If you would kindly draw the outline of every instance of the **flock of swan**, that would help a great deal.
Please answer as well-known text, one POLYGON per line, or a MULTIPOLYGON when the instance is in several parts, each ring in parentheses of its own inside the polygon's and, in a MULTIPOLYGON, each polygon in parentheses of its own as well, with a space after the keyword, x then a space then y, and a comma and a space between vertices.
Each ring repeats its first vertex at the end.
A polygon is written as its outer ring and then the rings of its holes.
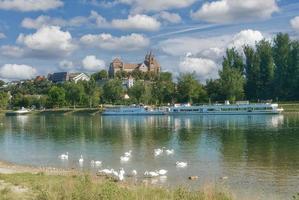
MULTIPOLYGON (((132 177, 136 177, 137 175, 137 170, 133 169, 133 170, 129 172, 124 172, 126 171, 122 168, 121 167, 118 171, 113 169, 100 169, 98 172, 102 175, 104 175, 109 176, 119 181, 123 181, 125 177, 125 176, 132 177)), ((159 170, 151 171, 145 171, 143 174, 145 178, 151 178, 156 177, 167 178, 167 176, 168 170, 164 169, 157 169, 159 170)), ((165 149, 165 147, 161 148, 154 149, 154 156, 157 157, 163 155, 163 154, 170 155, 174 154, 174 149, 165 149)), ((124 153, 120 158, 120 162, 122 163, 130 161, 130 160, 132 156, 132 152, 131 150, 129 151, 124 153)), ((100 168, 102 165, 102 161, 95 160, 91 160, 90 163, 91 167, 93 167, 100 168)), ((175 164, 177 168, 184 168, 188 166, 188 162, 177 161, 175 164)), ((66 153, 61 154, 59 157, 62 160, 68 160, 69 156, 67 151, 66 153)), ((81 155, 78 161, 80 166, 82 167, 84 162, 84 159, 82 155, 81 155)))

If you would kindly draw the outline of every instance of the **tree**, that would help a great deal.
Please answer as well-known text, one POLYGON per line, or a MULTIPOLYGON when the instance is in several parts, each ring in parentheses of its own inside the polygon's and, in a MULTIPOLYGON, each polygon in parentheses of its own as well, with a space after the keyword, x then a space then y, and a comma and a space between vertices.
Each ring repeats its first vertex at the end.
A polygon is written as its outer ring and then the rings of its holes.
POLYGON ((290 52, 290 48, 291 48, 289 35, 287 34, 278 33, 274 39, 273 50, 273 57, 275 65, 275 73, 274 77, 275 81, 275 88, 274 86, 276 98, 277 97, 281 98, 285 98, 288 97, 291 91, 291 85, 289 85, 288 76, 289 78, 289 67, 290 67, 289 63, 290 59, 289 60, 290 52))
POLYGON ((216 101, 225 100, 225 98, 222 94, 220 82, 220 80, 218 79, 214 80, 210 79, 206 81, 206 85, 205 87, 208 95, 211 101, 216 101))
POLYGON ((235 48, 231 48, 226 50, 226 55, 223 59, 222 67, 228 67, 236 69, 242 73, 243 75, 244 69, 243 59, 242 57, 235 48))
POLYGON ((255 100, 259 99, 260 79, 260 59, 258 55, 253 48, 249 46, 245 46, 244 48, 245 62, 245 74, 246 80, 245 87, 245 91, 247 99, 251 100, 255 100))
POLYGON ((112 79, 114 80, 109 80, 103 87, 103 97, 105 102, 114 103, 117 101, 121 100, 123 96, 123 89, 121 80, 117 79, 112 79))
POLYGON ((145 92, 145 88, 144 81, 140 81, 140 80, 134 83, 133 87, 129 88, 128 93, 130 97, 131 98, 135 98, 137 101, 137 103, 141 103, 141 98, 142 96, 145 92))
POLYGON ((104 69, 96 73, 92 74, 91 78, 95 80, 95 81, 99 80, 103 80, 108 78, 108 74, 107 70, 104 70, 104 69))
POLYGON ((178 78, 177 90, 178 94, 178 100, 181 102, 187 102, 194 103, 203 102, 207 101, 207 94, 202 85, 196 80, 195 75, 194 73, 188 73, 184 74, 181 74, 178 78))
POLYGON ((72 82, 69 82, 66 86, 66 99, 73 105, 74 109, 78 103, 80 103, 83 97, 84 93, 84 88, 81 82, 76 83, 72 82))
POLYGON ((2 87, 5 83, 3 80, 0 80, 0 87, 2 87))
POLYGON ((256 47, 258 56, 259 56, 260 62, 260 72, 259 76, 260 88, 258 94, 259 97, 263 99, 269 99, 273 98, 273 92, 274 72, 274 62, 272 54, 272 49, 271 44, 269 41, 263 40, 258 43, 256 47))
POLYGON ((153 95, 156 100, 156 103, 161 104, 174 102, 175 90, 175 85, 172 80, 172 74, 168 72, 161 72, 160 74, 152 85, 153 89, 153 95))
POLYGON ((99 93, 96 94, 98 95, 94 95, 97 91, 96 83, 94 79, 92 77, 90 81, 85 81, 83 82, 85 94, 86 94, 88 98, 89 106, 91 108, 93 104, 93 100, 97 101, 100 99, 96 99, 96 96, 97 96, 100 97, 98 96, 99 93))
POLYGON ((299 41, 292 41, 291 44, 291 48, 289 58, 289 65, 288 78, 284 81, 287 81, 290 86, 290 88, 289 99, 296 100, 298 100, 299 98, 299 57, 299 41))
POLYGON ((9 96, 7 92, 5 92, 1 91, 0 94, 0 108, 2 109, 6 109, 8 105, 9 101, 9 96))
POLYGON ((62 88, 57 86, 53 86, 49 91, 48 96, 49 96, 48 101, 49 105, 53 107, 59 107, 64 105, 65 101, 65 90, 62 88))

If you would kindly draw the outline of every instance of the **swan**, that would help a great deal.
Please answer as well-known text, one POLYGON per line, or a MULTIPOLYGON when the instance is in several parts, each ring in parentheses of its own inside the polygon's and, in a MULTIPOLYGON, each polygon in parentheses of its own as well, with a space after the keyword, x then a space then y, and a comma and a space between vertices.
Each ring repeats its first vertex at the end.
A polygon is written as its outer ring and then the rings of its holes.
POLYGON ((154 149, 154 155, 157 156, 161 155, 163 153, 163 149, 157 148, 159 149, 154 149))
POLYGON ((171 155, 174 154, 174 149, 167 149, 166 152, 167 155, 171 155))
POLYGON ((97 167, 102 165, 102 161, 95 161, 94 164, 95 162, 95 166, 97 166, 97 167))
POLYGON ((113 173, 111 172, 115 170, 111 169, 102 169, 104 170, 99 170, 99 173, 102 173, 108 175, 113 173))
POLYGON ((131 173, 134 177, 135 176, 137 175, 137 171, 136 170, 132 170, 131 173))
POLYGON ((130 149, 129 151, 124 153, 125 157, 131 157, 131 155, 132 151, 130 149))
POLYGON ((152 171, 145 171, 144 176, 152 178, 152 177, 156 177, 160 175, 156 172, 152 171))
POLYGON ((84 160, 82 154, 79 160, 79 163, 82 164, 83 164, 84 160))
POLYGON ((182 168, 187 167, 188 163, 186 162, 181 162, 177 161, 176 164, 177 167, 182 168))
POLYGON ((65 153, 67 154, 62 154, 58 157, 63 160, 68 160, 68 152, 65 153))
POLYGON ((123 181, 124 180, 124 176, 125 172, 123 168, 121 168, 121 170, 119 172, 118 179, 119 181, 123 181))
POLYGON ((121 156, 120 159, 122 162, 126 162, 129 161, 130 157, 125 156, 121 156))
POLYGON ((158 170, 155 172, 162 176, 167 174, 168 170, 162 169, 158 170))

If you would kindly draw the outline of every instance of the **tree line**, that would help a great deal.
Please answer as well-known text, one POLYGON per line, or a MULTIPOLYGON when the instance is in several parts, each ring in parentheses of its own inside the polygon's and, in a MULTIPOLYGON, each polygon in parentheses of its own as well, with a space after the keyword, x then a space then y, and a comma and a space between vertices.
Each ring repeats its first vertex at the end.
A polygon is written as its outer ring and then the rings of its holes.
MULTIPOLYGON (((113 78, 108 76, 106 69, 93 74, 90 81, 68 82, 55 84, 47 80, 35 81, 27 81, 21 84, 13 85, 1 89, 0 94, 0 107, 3 109, 8 107, 13 108, 24 106, 25 107, 35 106, 39 108, 76 107, 95 107, 101 104, 140 104, 138 103, 157 105, 163 105, 176 102, 183 103, 189 102, 194 104, 228 100, 232 101, 241 100, 261 101, 262 100, 299 100, 299 41, 291 39, 288 34, 278 33, 271 42, 265 39, 259 42, 254 46, 244 46, 241 52, 234 48, 227 49, 222 64, 222 68, 219 72, 219 78, 207 80, 205 85, 198 81, 195 73, 189 73, 181 74, 176 78, 169 72, 162 72, 158 74, 151 72, 143 72, 136 70, 130 73, 122 71, 117 72, 113 78), (129 88, 124 87, 123 80, 132 76, 135 80, 133 87, 129 88), (125 98, 126 94, 129 98, 125 98)), ((4 84, 3 80, 0 85, 4 84)))

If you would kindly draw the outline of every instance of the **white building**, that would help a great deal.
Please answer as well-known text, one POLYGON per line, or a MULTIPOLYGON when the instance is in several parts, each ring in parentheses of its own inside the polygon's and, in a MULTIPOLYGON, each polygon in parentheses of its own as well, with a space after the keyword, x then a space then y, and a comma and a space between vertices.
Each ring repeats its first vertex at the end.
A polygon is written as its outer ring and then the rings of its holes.
POLYGON ((83 73, 70 73, 69 75, 69 79, 70 81, 74 81, 76 83, 79 81, 90 81, 90 78, 87 74, 83 73))
POLYGON ((124 79, 122 82, 123 87, 126 87, 128 89, 134 86, 134 78, 130 76, 128 79, 124 79))

